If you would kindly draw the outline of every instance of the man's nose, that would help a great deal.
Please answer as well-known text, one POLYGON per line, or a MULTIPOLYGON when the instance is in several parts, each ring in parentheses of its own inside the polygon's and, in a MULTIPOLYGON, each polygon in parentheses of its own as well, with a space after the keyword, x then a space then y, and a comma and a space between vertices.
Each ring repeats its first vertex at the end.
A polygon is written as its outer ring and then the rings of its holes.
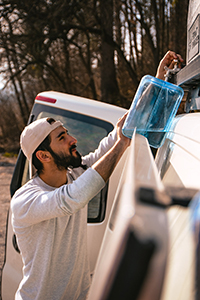
POLYGON ((71 137, 70 142, 70 146, 77 143, 77 139, 72 136, 69 137, 71 137))

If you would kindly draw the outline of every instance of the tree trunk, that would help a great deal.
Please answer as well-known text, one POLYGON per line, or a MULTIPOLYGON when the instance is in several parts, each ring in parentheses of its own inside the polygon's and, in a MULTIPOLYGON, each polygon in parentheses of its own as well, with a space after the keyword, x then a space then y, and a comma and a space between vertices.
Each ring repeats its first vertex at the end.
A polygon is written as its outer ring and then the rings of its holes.
POLYGON ((101 40, 102 38, 101 47, 101 100, 107 102, 115 104, 117 99, 119 100, 120 96, 119 89, 116 77, 116 73, 114 61, 114 50, 113 46, 106 42, 106 36, 113 37, 113 0, 109 0, 105 1, 101 0, 100 3, 100 11, 102 23, 102 33, 101 40))

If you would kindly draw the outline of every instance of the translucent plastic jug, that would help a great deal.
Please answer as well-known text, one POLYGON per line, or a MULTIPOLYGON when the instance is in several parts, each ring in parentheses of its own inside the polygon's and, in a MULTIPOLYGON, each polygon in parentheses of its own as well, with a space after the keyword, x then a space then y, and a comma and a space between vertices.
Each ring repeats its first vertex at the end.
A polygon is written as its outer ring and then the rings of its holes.
POLYGON ((134 98, 127 117, 122 130, 123 134, 131 139, 134 129, 138 133, 145 136, 152 147, 157 148, 163 144, 166 134, 169 130, 173 119, 178 109, 180 103, 184 94, 183 88, 173 84, 154 77, 149 75, 147 75, 142 78, 134 98))

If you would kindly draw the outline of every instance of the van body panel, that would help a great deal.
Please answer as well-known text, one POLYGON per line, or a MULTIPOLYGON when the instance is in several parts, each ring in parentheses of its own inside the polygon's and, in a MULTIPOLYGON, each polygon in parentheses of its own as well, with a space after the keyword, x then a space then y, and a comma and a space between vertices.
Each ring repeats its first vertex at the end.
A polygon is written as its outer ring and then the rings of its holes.
POLYGON ((167 186, 172 186, 192 188, 196 188, 197 190, 200 188, 200 184, 199 180, 200 176, 200 134, 199 136, 200 128, 200 113, 196 113, 192 114, 189 114, 177 116, 174 121, 169 133, 163 146, 159 150, 156 157, 156 163, 161 177, 163 182, 167 186))
MULTIPOLYGON (((181 115, 176 117, 164 144, 158 151, 155 159, 160 176, 165 187, 169 189, 175 188, 183 190, 186 194, 188 189, 200 190, 200 134, 200 113, 190 113, 192 114, 181 115)), ((193 232, 191 226, 191 211, 190 207, 183 207, 176 205, 169 207, 167 212, 169 224, 169 240, 170 250, 168 253, 168 259, 164 285, 161 300, 166 300, 170 299, 179 300, 195 299, 196 288, 195 285, 195 271, 197 267, 196 246, 193 232)))
POLYGON ((35 100, 35 103, 39 103, 45 105, 53 107, 62 108, 60 109, 72 111, 101 119, 102 119, 115 125, 118 118, 124 114, 127 110, 123 108, 113 105, 99 101, 89 99, 81 97, 53 91, 46 91, 48 92, 43 92, 38 94, 38 96, 40 96, 51 99, 56 99, 56 103, 46 102, 48 101, 35 100))
POLYGON ((161 206, 145 205, 141 200, 137 191, 142 187, 153 188, 162 193, 163 187, 159 179, 156 166, 149 146, 146 138, 140 135, 135 135, 132 139, 131 145, 118 190, 115 196, 114 204, 112 209, 105 233, 89 295, 89 300, 114 299, 122 299, 124 294, 124 299, 160 299, 164 278, 168 249, 168 222, 166 212, 161 206), (126 266, 128 272, 132 273, 130 278, 127 274, 123 273, 123 263, 125 263, 125 257, 128 256, 128 251, 125 251, 126 246, 133 254, 128 257, 127 263, 130 267, 126 266), (135 237, 132 246, 128 241, 129 234, 135 237), (111 297, 117 288, 117 282, 119 284, 118 291, 114 298, 111 297), (142 260, 146 260, 146 265, 143 271, 142 260), (148 255, 149 254, 150 260, 147 259, 148 255), (119 277, 122 282, 118 282, 119 277), (141 262, 137 265, 137 261, 141 262), (133 250, 138 248, 138 251, 133 250))

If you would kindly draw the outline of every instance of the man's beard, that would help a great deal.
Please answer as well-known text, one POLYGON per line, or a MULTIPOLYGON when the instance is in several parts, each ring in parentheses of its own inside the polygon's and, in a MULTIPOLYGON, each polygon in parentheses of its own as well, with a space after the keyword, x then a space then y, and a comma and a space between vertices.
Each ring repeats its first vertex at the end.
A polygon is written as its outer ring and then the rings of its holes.
POLYGON ((82 166, 81 162, 82 162, 81 156, 79 152, 77 151, 75 152, 76 156, 73 155, 72 152, 73 149, 76 148, 76 145, 72 145, 69 150, 70 154, 71 155, 69 155, 62 153, 56 154, 51 148, 51 154, 58 169, 61 170, 71 168, 76 168, 82 166))

